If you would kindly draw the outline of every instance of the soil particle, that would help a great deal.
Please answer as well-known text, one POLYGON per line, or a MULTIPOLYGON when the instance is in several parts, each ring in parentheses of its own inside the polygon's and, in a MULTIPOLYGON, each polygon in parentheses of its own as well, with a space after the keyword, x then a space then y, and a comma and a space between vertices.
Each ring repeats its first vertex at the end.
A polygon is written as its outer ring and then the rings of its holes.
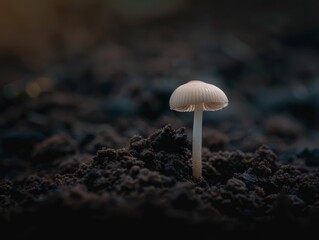
POLYGON ((293 119, 285 116, 281 116, 279 115, 277 116, 273 116, 267 119, 265 123, 265 129, 267 133, 273 134, 279 136, 291 138, 297 137, 301 135, 303 131, 303 129, 300 123, 293 119))
POLYGON ((37 160, 38 161, 44 161, 53 160, 57 158, 72 154, 76 151, 74 143, 70 137, 64 134, 59 134, 61 135, 56 135, 49 138, 38 144, 35 148, 33 154, 33 159, 37 160))

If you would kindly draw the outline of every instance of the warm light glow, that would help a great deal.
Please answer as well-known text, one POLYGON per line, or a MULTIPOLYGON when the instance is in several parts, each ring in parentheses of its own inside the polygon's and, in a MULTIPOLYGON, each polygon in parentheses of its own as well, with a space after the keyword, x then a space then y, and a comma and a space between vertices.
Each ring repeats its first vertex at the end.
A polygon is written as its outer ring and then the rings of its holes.
POLYGON ((34 98, 38 97, 42 90, 41 89, 40 85, 38 83, 34 82, 31 82, 27 84, 25 88, 25 91, 29 97, 34 98))

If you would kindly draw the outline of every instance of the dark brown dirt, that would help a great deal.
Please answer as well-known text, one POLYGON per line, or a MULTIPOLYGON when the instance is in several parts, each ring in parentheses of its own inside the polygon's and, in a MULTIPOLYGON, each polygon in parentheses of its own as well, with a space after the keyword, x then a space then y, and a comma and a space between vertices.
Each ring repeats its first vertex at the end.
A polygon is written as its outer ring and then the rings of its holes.
MULTIPOLYGON (((88 157, 80 162, 76 157, 62 162, 53 170, 19 176, 19 179, 1 181, 0 189, 1 195, 1 223, 14 236, 40 237, 43 232, 49 231, 52 236, 67 234, 78 236, 85 234, 91 235, 116 233, 120 236, 131 230, 135 237, 145 229, 151 230, 157 236, 165 237, 164 232, 176 230, 183 237, 199 234, 200 238, 209 239, 209 234, 221 236, 237 233, 258 234, 262 233, 267 235, 300 232, 308 232, 315 229, 317 223, 319 207, 319 198, 318 191, 319 173, 317 169, 279 163, 276 155, 265 145, 259 147, 255 152, 249 153, 238 151, 226 151, 212 152, 206 148, 203 155, 203 181, 194 181, 191 176, 190 154, 190 144, 187 139, 184 128, 174 129, 168 125, 145 138, 136 136, 131 139, 128 148, 117 149, 103 148, 92 158, 88 157), (19 232, 15 231, 13 227, 19 226, 19 232)), ((48 157, 57 158, 46 146, 47 141, 53 142, 52 148, 66 140, 65 136, 57 136, 40 144, 37 149, 48 157)), ((60 154, 68 154, 71 148, 66 146, 60 154)), ((39 162, 37 167, 41 168, 47 163, 39 162)))

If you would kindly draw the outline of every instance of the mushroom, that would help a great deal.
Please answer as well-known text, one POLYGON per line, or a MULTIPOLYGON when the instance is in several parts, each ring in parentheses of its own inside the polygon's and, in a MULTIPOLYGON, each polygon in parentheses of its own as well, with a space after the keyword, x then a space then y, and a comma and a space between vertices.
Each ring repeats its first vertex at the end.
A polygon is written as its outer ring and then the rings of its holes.
POLYGON ((202 179, 202 163, 201 159, 202 137, 202 117, 203 111, 216 111, 222 109, 228 105, 228 99, 224 92, 216 86, 197 80, 192 80, 187 83, 180 86, 173 92, 171 96, 169 101, 170 109, 181 112, 194 112, 193 133, 192 161, 192 165, 193 177, 196 179, 202 179))

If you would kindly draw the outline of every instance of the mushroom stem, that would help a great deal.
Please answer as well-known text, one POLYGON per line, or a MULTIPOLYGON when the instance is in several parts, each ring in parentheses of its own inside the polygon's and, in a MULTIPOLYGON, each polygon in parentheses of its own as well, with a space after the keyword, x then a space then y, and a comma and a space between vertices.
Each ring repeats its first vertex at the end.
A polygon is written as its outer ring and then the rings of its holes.
POLYGON ((195 107, 194 113, 193 132, 192 154, 192 165, 193 177, 197 179, 203 178, 202 177, 202 161, 201 157, 202 145, 202 121, 203 109, 202 104, 197 104, 195 107))

